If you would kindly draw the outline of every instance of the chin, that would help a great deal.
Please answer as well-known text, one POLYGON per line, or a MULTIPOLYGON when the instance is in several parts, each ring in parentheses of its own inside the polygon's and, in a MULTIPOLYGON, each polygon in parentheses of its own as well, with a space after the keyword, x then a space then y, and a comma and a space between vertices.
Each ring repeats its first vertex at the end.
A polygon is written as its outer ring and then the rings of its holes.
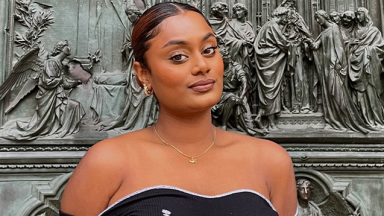
POLYGON ((207 95, 202 95, 191 100, 192 104, 188 107, 192 110, 201 111, 210 110, 214 105, 218 103, 221 97, 222 91, 212 91, 212 92, 205 94, 207 95))

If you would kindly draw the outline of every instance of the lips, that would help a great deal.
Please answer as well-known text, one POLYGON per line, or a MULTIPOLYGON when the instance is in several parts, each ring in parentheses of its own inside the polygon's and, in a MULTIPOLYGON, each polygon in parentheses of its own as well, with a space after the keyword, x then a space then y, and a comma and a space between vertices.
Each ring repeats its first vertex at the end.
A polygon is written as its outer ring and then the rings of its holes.
POLYGON ((205 92, 211 90, 213 88, 215 81, 216 80, 210 79, 206 79, 204 80, 200 80, 196 82, 189 86, 192 90, 199 92, 205 92))

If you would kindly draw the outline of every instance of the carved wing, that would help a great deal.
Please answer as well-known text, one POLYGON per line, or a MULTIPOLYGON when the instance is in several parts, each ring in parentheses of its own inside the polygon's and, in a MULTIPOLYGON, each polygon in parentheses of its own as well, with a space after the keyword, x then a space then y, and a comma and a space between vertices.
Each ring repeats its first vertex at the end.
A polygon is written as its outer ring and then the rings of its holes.
POLYGON ((0 87, 0 100, 2 100, 9 92, 22 85, 25 85, 19 93, 15 100, 11 103, 14 106, 10 108, 11 106, 7 108, 8 112, 23 98, 36 87, 38 78, 39 78, 41 72, 44 68, 44 64, 43 60, 39 57, 40 47, 35 47, 23 55, 14 67, 10 75, 9 76, 0 87), (34 80, 34 82, 30 81, 28 80, 34 80))
POLYGON ((319 205, 324 216, 325 215, 340 216, 353 215, 353 211, 352 209, 344 198, 343 198, 341 194, 335 191, 330 191, 329 194, 327 201, 319 205))
POLYGON ((38 79, 28 79, 25 83, 22 89, 21 89, 16 97, 6 109, 5 112, 5 114, 8 114, 21 100, 33 90, 35 89, 38 84, 38 79))

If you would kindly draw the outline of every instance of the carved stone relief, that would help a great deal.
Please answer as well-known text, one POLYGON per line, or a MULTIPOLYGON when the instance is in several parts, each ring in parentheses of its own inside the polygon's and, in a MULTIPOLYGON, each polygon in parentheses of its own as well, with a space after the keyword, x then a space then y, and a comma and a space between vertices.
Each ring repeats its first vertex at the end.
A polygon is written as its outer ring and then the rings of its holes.
POLYGON ((350 183, 342 183, 337 182, 326 174, 311 170, 305 169, 296 170, 296 181, 298 200, 298 216, 320 216, 324 215, 341 216, 361 216, 366 215, 367 210, 361 205, 362 201, 353 193, 349 193, 350 183), (342 187, 336 187, 339 183, 342 187))
POLYGON ((59 212, 60 206, 60 202, 61 198, 65 185, 72 173, 67 173, 69 174, 64 174, 57 177, 46 183, 34 184, 32 186, 32 195, 26 199, 25 198, 24 204, 21 205, 16 215, 25 216, 57 216, 59 212))
MULTIPOLYGON (((231 97, 226 97, 212 110, 215 124, 226 129, 242 131, 251 135, 262 135, 288 132, 292 129, 302 131, 315 130, 319 132, 380 133, 384 123, 384 114, 381 77, 383 40, 380 30, 375 26, 368 10, 357 5, 353 5, 343 9, 357 8, 355 12, 347 11, 335 11, 342 6, 330 6, 332 13, 315 14, 312 10, 303 14, 303 6, 318 10, 325 5, 316 1, 311 4, 302 4, 292 0, 285 0, 279 3, 272 1, 262 2, 268 16, 260 22, 256 16, 262 6, 245 1, 211 1, 182 1, 196 6, 207 15, 218 38, 227 49, 230 59, 226 71, 244 71, 244 76, 238 77, 236 87, 227 91, 236 93, 231 97), (332 52, 324 53, 323 44, 339 35, 343 37, 332 52), (232 100, 240 110, 230 114, 220 107, 231 107, 232 100), (333 54, 339 55, 336 62, 320 62, 333 54), (242 112, 242 117, 231 120, 231 115, 242 112), (270 41, 274 51, 267 47, 266 41, 270 41), (328 26, 334 26, 331 34, 328 26), (324 18, 329 24, 321 23, 324 18)), ((77 2, 78 12, 87 12, 89 20, 76 19, 77 28, 87 27, 87 33, 79 32, 76 40, 70 34, 54 42, 52 38, 57 37, 51 29, 57 31, 63 23, 61 10, 55 10, 61 3, 47 1, 27 1, 15 0, 13 14, 15 27, 13 33, 13 69, 8 68, 9 74, 1 87, 1 98, 8 109, 5 109, 5 122, 1 136, 8 139, 29 140, 51 135, 67 136, 88 129, 109 131, 115 129, 122 132, 135 130, 151 125, 156 121, 158 109, 155 97, 146 97, 142 89, 137 83, 132 66, 133 58, 130 43, 130 34, 137 19, 144 10, 159 1, 116 1, 77 2), (33 91, 37 81, 42 80, 47 70, 42 68, 54 58, 46 47, 58 48, 56 42, 71 38, 67 47, 73 47, 72 60, 68 65, 69 58, 64 56, 57 62, 56 79, 71 80, 71 85, 63 81, 54 91, 62 88, 67 89, 61 103, 61 111, 50 109, 56 116, 51 118, 45 109, 42 119, 34 117, 36 108, 38 114, 43 108, 39 103, 41 91, 33 91), (65 112, 71 105, 77 108, 77 118, 63 122, 71 115, 65 112), (20 117, 31 119, 24 124, 16 119, 20 117), (49 126, 42 121, 53 121, 57 121, 49 126), (51 129, 40 130, 43 126, 51 129)), ((39 83, 39 89, 52 88, 39 83)))
MULTIPOLYGON (((206 15, 217 36, 225 65, 224 89, 221 100, 212 110, 214 124, 227 130, 237 131, 253 136, 264 136, 282 144, 291 154, 298 179, 312 191, 308 199, 324 215, 369 215, 369 211, 362 205, 359 197, 349 192, 349 185, 338 182, 327 175, 306 168, 324 171, 339 171, 380 172, 384 170, 382 151, 384 117, 383 104, 383 39, 382 34, 384 18, 381 11, 384 7, 383 1, 367 0, 317 0, 305 1, 283 0, 179 0, 197 7, 206 15), (327 52, 323 52, 325 44, 336 38, 342 38, 327 52), (271 40, 278 57, 265 48, 271 40), (342 210, 336 214, 330 203, 334 201, 342 210), (303 143, 303 147, 284 145, 284 143, 303 143), (338 56, 334 62, 325 62, 326 57, 338 56), (327 13, 314 13, 322 9, 327 13), (351 147, 345 143, 357 143, 351 147), (274 76, 268 77, 270 70, 274 76), (265 66, 271 66, 269 72, 265 66)), ((0 70, 1 122, 0 136, 11 140, 1 139, 0 155, 17 155, 30 152, 45 154, 56 152, 55 154, 84 152, 97 141, 151 125, 157 120, 158 105, 154 96, 146 97, 142 88, 138 84, 132 68, 133 57, 130 42, 130 35, 137 18, 151 5, 166 0, 65 0, 11 0, 0 4, 4 11, 9 10, 9 20, 0 17, 7 36, 0 35, 0 39, 9 38, 0 42, 4 62, 0 70)), ((20 215, 56 215, 62 190, 69 175, 64 175, 49 183, 33 186, 33 194, 19 211, 20 215)), ((55 161, 37 162, 32 158, 22 158, 27 163, 1 158, 0 172, 66 172, 76 167, 76 162, 68 155, 68 163, 55 161)))

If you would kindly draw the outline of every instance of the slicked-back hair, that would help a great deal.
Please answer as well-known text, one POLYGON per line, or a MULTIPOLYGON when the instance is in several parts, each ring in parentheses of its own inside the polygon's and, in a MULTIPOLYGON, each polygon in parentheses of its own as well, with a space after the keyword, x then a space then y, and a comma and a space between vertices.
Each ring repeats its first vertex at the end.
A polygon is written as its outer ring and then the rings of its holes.
POLYGON ((161 29, 159 26, 164 20, 170 17, 178 15, 188 11, 192 11, 197 13, 201 15, 205 20, 210 27, 211 27, 208 21, 200 11, 196 8, 190 5, 181 3, 171 2, 164 3, 159 3, 153 6, 143 13, 144 14, 140 17, 135 26, 132 33, 132 42, 133 53, 135 60, 141 64, 141 66, 149 70, 150 70, 145 57, 145 53, 149 50, 150 46, 149 41, 155 37, 160 33, 161 29))

